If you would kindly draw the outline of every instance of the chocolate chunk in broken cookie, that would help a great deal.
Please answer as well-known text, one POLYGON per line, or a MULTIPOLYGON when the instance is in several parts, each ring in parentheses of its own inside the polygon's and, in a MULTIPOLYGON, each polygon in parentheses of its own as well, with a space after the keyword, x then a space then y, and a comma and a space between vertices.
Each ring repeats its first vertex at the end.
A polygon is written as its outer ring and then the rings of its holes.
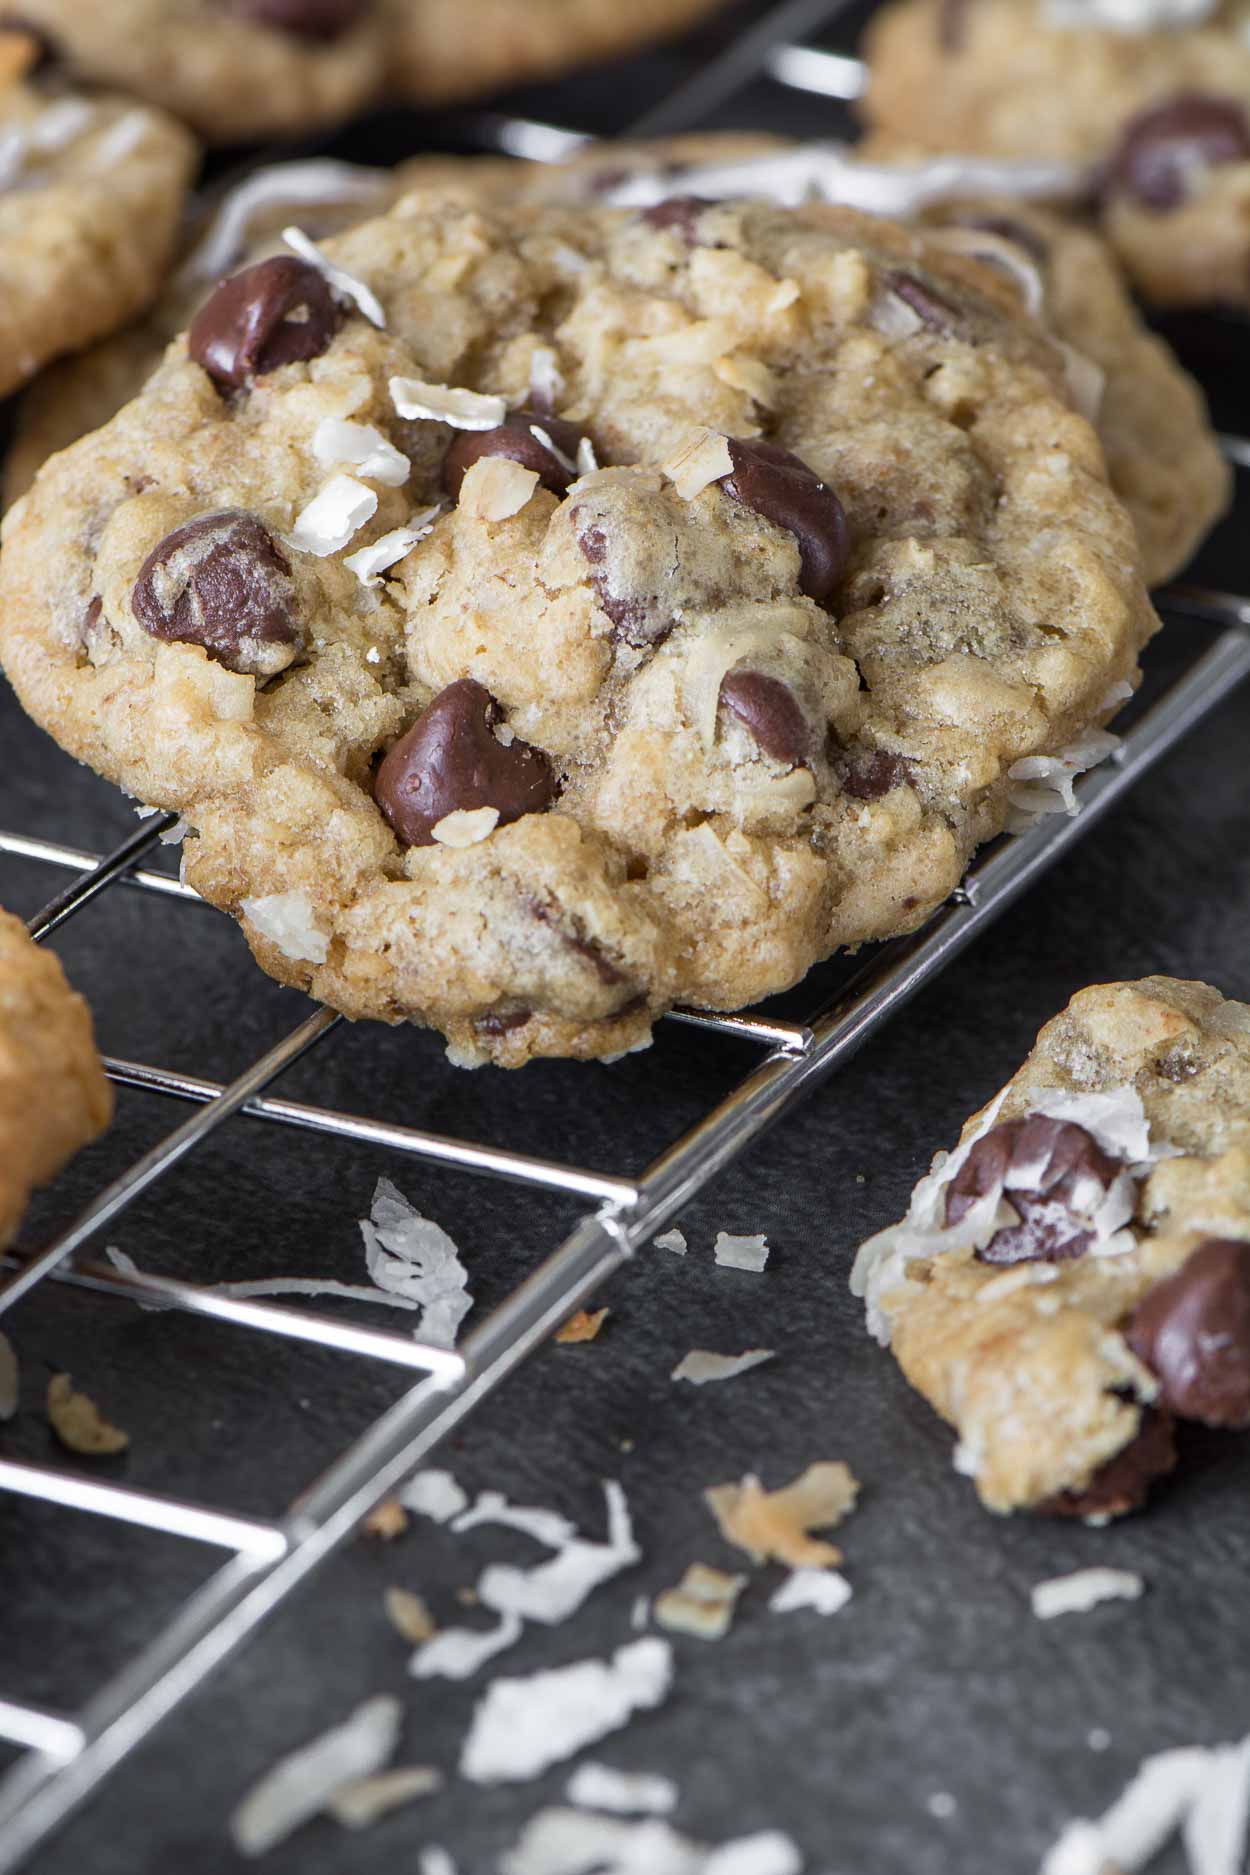
POLYGON ((229 10, 249 22, 306 39, 329 41, 342 36, 361 21, 373 10, 375 0, 228 0, 229 10))
POLYGON ((222 282, 196 314, 188 333, 188 354, 206 370, 220 389, 242 390, 250 380, 290 363, 306 362, 321 355, 328 347, 344 317, 323 274, 309 263, 291 256, 274 256, 247 268, 222 282))
POLYGON ((148 555, 132 591, 132 608, 143 630, 158 640, 198 645, 231 671, 267 677, 287 667, 295 658, 300 638, 294 585, 288 560, 258 518, 242 510, 228 510, 199 517, 169 533, 148 555))
POLYGON ((503 713, 495 697, 478 681, 466 677, 450 684, 437 695, 381 762, 374 783, 374 799, 399 838, 411 847, 437 844, 436 828, 452 813, 493 808, 501 825, 550 808, 557 795, 556 781, 550 762, 541 751, 514 737, 504 742, 496 732, 502 727, 503 713))
POLYGON ((578 455, 585 434, 572 423, 522 407, 510 412, 502 425, 483 431, 459 431, 451 443, 443 461, 442 480, 444 490, 451 499, 457 499, 466 473, 473 464, 486 457, 508 458, 539 475, 540 484, 561 497, 578 474, 578 455))
POLYGON ((1043 1514, 1072 1519, 1109 1519, 1142 1507, 1154 1482, 1175 1467, 1176 1453, 1172 1418, 1168 1411, 1147 1407, 1142 1412, 1137 1433, 1125 1447, 1096 1470, 1084 1486, 1059 1493, 1036 1506, 1043 1514))
POLYGON ((1150 1290, 1133 1313, 1125 1335, 1134 1352, 1159 1380, 1161 1401, 1176 1414, 1217 1428, 1250 1426, 1250 1242, 1210 1238, 1193 1251, 1180 1269, 1150 1290))
POLYGON ((1250 162, 1250 118, 1242 104, 1233 99, 1186 92, 1150 108, 1131 119, 1107 167, 1108 191, 1129 195, 1144 208, 1163 213, 1181 207, 1207 170, 1221 165, 1250 162))
POLYGON ((721 683, 719 701, 743 726, 764 753, 793 768, 806 765, 810 758, 813 737, 811 727, 796 694, 782 679, 759 671, 741 669, 728 672, 721 683))
POLYGON ((839 498, 796 454, 771 443, 728 438, 727 443, 734 470, 720 484, 732 498, 796 537, 800 555, 800 591, 820 603, 827 601, 844 573, 850 550, 849 528, 839 498))
POLYGON ((577 528, 576 537, 583 556, 596 569, 591 580, 597 604, 613 626, 613 639, 637 649, 654 648, 669 636, 675 623, 672 605, 660 591, 614 591, 610 536, 604 526, 594 522, 577 528))
POLYGON ((690 194, 674 194, 642 210, 641 219, 647 226, 657 230, 674 232, 690 247, 698 246, 698 224, 703 212, 718 205, 709 199, 690 194))
POLYGON ((1083 1256, 1096 1236, 1093 1216, 1124 1164, 1104 1151, 1091 1134, 1077 1123, 1032 1114, 1024 1118, 1002 1122, 977 1140, 947 1190, 945 1214, 947 1225, 957 1225, 976 1204, 997 1192, 1016 1211, 1017 1223, 1004 1225, 976 1255, 983 1262, 1007 1265, 1037 1260, 1060 1261, 1083 1256))

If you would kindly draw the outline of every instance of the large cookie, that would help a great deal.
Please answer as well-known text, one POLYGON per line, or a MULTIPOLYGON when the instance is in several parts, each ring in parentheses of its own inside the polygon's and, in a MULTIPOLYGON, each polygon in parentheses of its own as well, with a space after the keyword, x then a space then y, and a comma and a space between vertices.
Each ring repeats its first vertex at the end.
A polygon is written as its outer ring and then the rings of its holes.
POLYGON ((1250 1009, 1203 984, 1153 977, 1083 990, 1040 1034, 1029 1060, 1001 1093, 966 1124, 955 1152, 940 1153, 914 1193, 908 1217, 862 1247, 854 1279, 878 1338, 889 1341, 907 1377, 960 1434, 956 1462, 993 1511, 1031 1508, 1101 1519, 1135 1507, 1173 1459, 1171 1418, 1190 1418, 1214 1426, 1250 1426, 1250 1009))
POLYGON ((133 404, 49 465, 8 518, 0 574, 0 653, 23 702, 65 746, 141 797, 187 816, 186 877, 238 917, 265 968, 354 1015, 436 1023, 461 1061, 614 1053, 645 1039, 655 1015, 678 999, 731 1009, 785 986, 833 949, 917 926, 959 881, 972 850, 1009 818, 1021 759, 1055 754, 1116 709, 1153 627, 1129 516, 1109 489, 1097 436, 1069 403, 1064 360, 992 273, 904 230, 841 211, 677 202, 650 213, 512 205, 498 217, 415 199, 329 244, 337 271, 273 260, 224 283, 133 404))
POLYGON ((20 921, 0 911, 0 1250, 11 1242, 32 1189, 48 1181, 79 1148, 94 1139, 107 1125, 112 1113, 112 1095, 94 1044, 90 1012, 82 998, 70 989, 55 954, 32 943, 20 921))
MULTIPOLYGON (((45 362, 111 333, 142 309, 158 290, 176 239, 182 206, 197 158, 191 136, 164 114, 115 97, 51 94, 34 85, 15 81, 0 88, 0 312, 0 395, 27 381, 45 362)), ((14 40, 0 30, 0 59, 14 40)))
POLYGON ((1104 227, 1145 293, 1161 303, 1250 303, 1250 11, 1242 0, 950 0, 897 0, 874 19, 865 42, 871 77, 865 107, 869 122, 895 136, 939 149, 1019 156, 1052 156, 1090 165, 1104 227))

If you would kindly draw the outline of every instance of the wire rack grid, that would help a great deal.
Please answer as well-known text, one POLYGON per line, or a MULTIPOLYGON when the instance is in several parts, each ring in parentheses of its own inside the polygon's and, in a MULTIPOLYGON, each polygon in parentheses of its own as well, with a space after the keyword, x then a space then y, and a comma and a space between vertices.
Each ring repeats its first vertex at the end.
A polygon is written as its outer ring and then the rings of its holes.
MULTIPOLYGON (((0 1696, 0 1739, 24 1749, 0 1785, 0 1872, 16 1869, 129 1753, 269 1616, 502 1380, 718 1173, 831 1074, 1068 851, 1156 762, 1250 675, 1250 599, 1179 585, 1157 596, 1162 610, 1213 632, 1209 645, 1125 735, 1113 760, 1082 778, 1076 815, 1051 817, 983 853, 956 895, 921 932, 880 947, 835 998, 796 1023, 757 1013, 716 1016, 680 1009, 667 1019, 755 1045, 761 1058, 732 1092, 668 1147, 635 1179, 276 1097, 265 1089, 340 1025, 335 1013, 319 1008, 229 1086, 123 1059, 105 1064, 116 1085, 162 1095, 196 1110, 95 1197, 65 1231, 36 1253, 5 1258, 0 1319, 48 1277, 128 1302, 165 1307, 410 1370, 420 1378, 275 1522, 31 1464, 0 1460, 0 1490, 221 1549, 228 1560, 126 1667, 72 1716, 0 1696), (81 1254, 126 1207, 233 1117, 379 1147, 423 1162, 578 1198, 589 1208, 569 1236, 453 1351, 304 1309, 248 1300, 186 1282, 124 1271, 81 1254)), ((651 135, 695 128, 748 85, 761 80, 844 100, 858 95, 863 74, 856 60, 803 43, 842 10, 845 0, 786 0, 740 34, 720 56, 653 108, 633 132, 651 135)), ((40 941, 118 886, 202 905, 181 881, 140 865, 175 817, 155 817, 107 857, 0 828, 0 852, 68 872, 73 878, 28 924, 40 941)), ((582 139, 575 133, 521 119, 475 117, 475 136, 517 154, 549 160, 582 139)), ((1250 441, 1227 437, 1231 460, 1250 465, 1250 441)))

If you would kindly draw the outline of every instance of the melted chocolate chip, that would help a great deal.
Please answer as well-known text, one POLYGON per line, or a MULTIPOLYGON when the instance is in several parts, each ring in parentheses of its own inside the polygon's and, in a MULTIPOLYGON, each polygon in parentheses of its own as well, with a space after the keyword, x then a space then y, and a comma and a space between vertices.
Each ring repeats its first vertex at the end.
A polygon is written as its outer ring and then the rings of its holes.
POLYGON ((324 276, 311 264, 290 256, 275 256, 245 269, 219 284, 197 313, 188 332, 188 354, 207 371, 219 388, 238 390, 252 379, 290 363, 311 360, 326 350, 343 317, 324 276))
POLYGON ((1103 1151, 1087 1130, 1073 1122, 1033 1115, 1000 1123, 978 1139, 947 1189, 945 1214, 948 1225, 957 1224, 978 1201, 998 1189, 1020 1218, 1017 1224, 1004 1226, 976 1256, 982 1262, 1007 1265, 1036 1260, 1059 1261, 1084 1255, 1093 1238, 1086 1216, 1122 1169, 1121 1163, 1103 1151))
POLYGON ((290 564, 263 525, 251 513, 229 510, 200 517, 171 532, 149 554, 132 591, 132 607, 143 629, 157 639, 200 645, 215 659, 233 671, 269 675, 290 663, 299 634, 290 564))
POLYGON ((557 792, 551 765, 543 752, 516 738, 505 747, 492 732, 503 716, 498 703, 482 684, 467 678, 455 681, 438 694, 386 756, 375 775, 374 799, 400 839, 409 846, 434 845, 433 828, 453 811, 495 807, 502 825, 551 807, 557 792))
POLYGON ((1176 1414, 1215 1427, 1250 1425, 1250 1242, 1211 1238, 1198 1247, 1175 1274, 1156 1285, 1136 1308, 1126 1332, 1131 1349, 1159 1379, 1161 1401, 1176 1414))
POLYGON ((906 758, 881 749, 850 760, 843 774, 843 788, 846 793, 859 800, 869 802, 880 799, 896 787, 910 781, 911 765, 906 758))
POLYGON ((698 222, 705 210, 717 205, 708 199, 687 194, 671 196, 643 210, 641 218, 648 226, 658 230, 671 230, 680 236, 690 248, 698 245, 698 222))
POLYGON ((671 607, 660 594, 621 596, 612 594, 607 568, 608 540, 602 527, 593 523, 578 529, 577 536, 580 549, 589 563, 600 570, 591 577, 597 603, 613 625, 613 639, 638 649, 653 648, 669 636, 675 625, 671 607))
POLYGON ((810 758, 812 735, 810 725, 792 689, 779 678, 752 670, 733 670, 726 674, 720 687, 720 702, 746 729, 763 752, 792 767, 804 766, 810 758))
POLYGON ((956 307, 930 285, 912 273, 896 269, 886 275, 887 283, 893 292, 913 310, 927 328, 945 336, 956 335, 962 323, 962 316, 956 307))
POLYGON ((1179 207, 1189 195, 1193 181, 1208 167, 1250 161, 1250 119, 1241 104, 1232 99, 1195 94, 1182 94, 1143 112, 1130 121, 1107 168, 1107 187, 1114 193, 1127 194, 1148 209, 1163 213, 1179 207))
POLYGON ((839 499, 800 458, 783 448, 764 442, 727 439, 734 472, 720 484, 731 497, 796 537, 800 554, 800 590, 820 603, 827 600, 841 579, 850 553, 849 529, 839 499))
POLYGON ((299 37, 317 40, 332 40, 341 36, 366 17, 373 8, 374 0, 231 0, 231 11, 248 21, 299 37))
POLYGON ((1143 1504, 1154 1480, 1170 1471, 1177 1462, 1171 1417, 1167 1412, 1146 1406, 1142 1411, 1139 1428, 1131 1442, 1096 1471, 1084 1487, 1059 1494, 1037 1506, 1043 1514, 1067 1518, 1111 1517, 1137 1509, 1143 1504))
POLYGON ((449 498, 457 500, 465 474, 474 463, 486 457, 505 457, 538 474, 542 485, 558 496, 562 496, 577 475, 577 454, 585 433, 569 422, 528 409, 512 410, 502 425, 486 431, 459 431, 451 443, 443 461, 442 482, 449 498), (555 452, 533 432, 540 429, 555 447, 555 452))

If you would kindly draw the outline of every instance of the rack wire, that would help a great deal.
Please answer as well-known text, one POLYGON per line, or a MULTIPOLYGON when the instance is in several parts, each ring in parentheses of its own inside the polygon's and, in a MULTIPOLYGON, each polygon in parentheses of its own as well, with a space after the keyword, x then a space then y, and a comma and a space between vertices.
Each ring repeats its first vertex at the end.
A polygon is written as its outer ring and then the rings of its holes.
MULTIPOLYGON (((194 1112, 97 1195, 66 1230, 34 1255, 7 1257, 0 1319, 48 1278, 136 1304, 190 1312, 244 1331, 269 1334, 414 1371, 418 1381, 273 1522, 30 1463, 0 1460, 0 1491, 218 1548, 229 1558, 140 1653, 72 1716, 0 1696, 0 1739, 25 1749, 0 1784, 0 1872, 15 1869, 150 1733, 235 1651, 489 1393, 721 1171, 832 1074, 1052 867, 1165 755, 1250 675, 1250 599, 1178 585, 1157 596, 1163 612, 1216 630, 1213 642, 1125 735, 1114 759, 1081 779, 1075 816, 1049 818, 985 851, 953 898, 921 932, 880 947, 836 996, 801 1021, 678 1010, 668 1020, 755 1045, 761 1057, 738 1085, 634 1179, 275 1096, 265 1090, 307 1052, 332 1040, 341 1018, 319 1008, 228 1086, 157 1066, 113 1059, 105 1064, 114 1083, 190 1105, 194 1112), (235 1118, 371 1145, 430 1164, 575 1198, 590 1207, 567 1238, 453 1351, 309 1310, 249 1300, 183 1281, 119 1269, 82 1255, 105 1227, 227 1122, 235 1118)), ((637 135, 694 128, 749 84, 760 80, 843 99, 858 95, 863 74, 857 60, 804 43, 840 11, 845 0, 786 0, 632 128, 637 135)), ((154 818, 107 856, 0 828, 0 852, 74 875, 28 924, 42 941, 116 887, 173 898, 198 916, 203 902, 181 881, 140 865, 175 817, 154 818)), ((493 118, 486 133, 495 147, 548 161, 582 140, 578 133, 517 118, 493 118)), ((1250 466, 1250 441, 1224 438, 1230 460, 1250 466)))

